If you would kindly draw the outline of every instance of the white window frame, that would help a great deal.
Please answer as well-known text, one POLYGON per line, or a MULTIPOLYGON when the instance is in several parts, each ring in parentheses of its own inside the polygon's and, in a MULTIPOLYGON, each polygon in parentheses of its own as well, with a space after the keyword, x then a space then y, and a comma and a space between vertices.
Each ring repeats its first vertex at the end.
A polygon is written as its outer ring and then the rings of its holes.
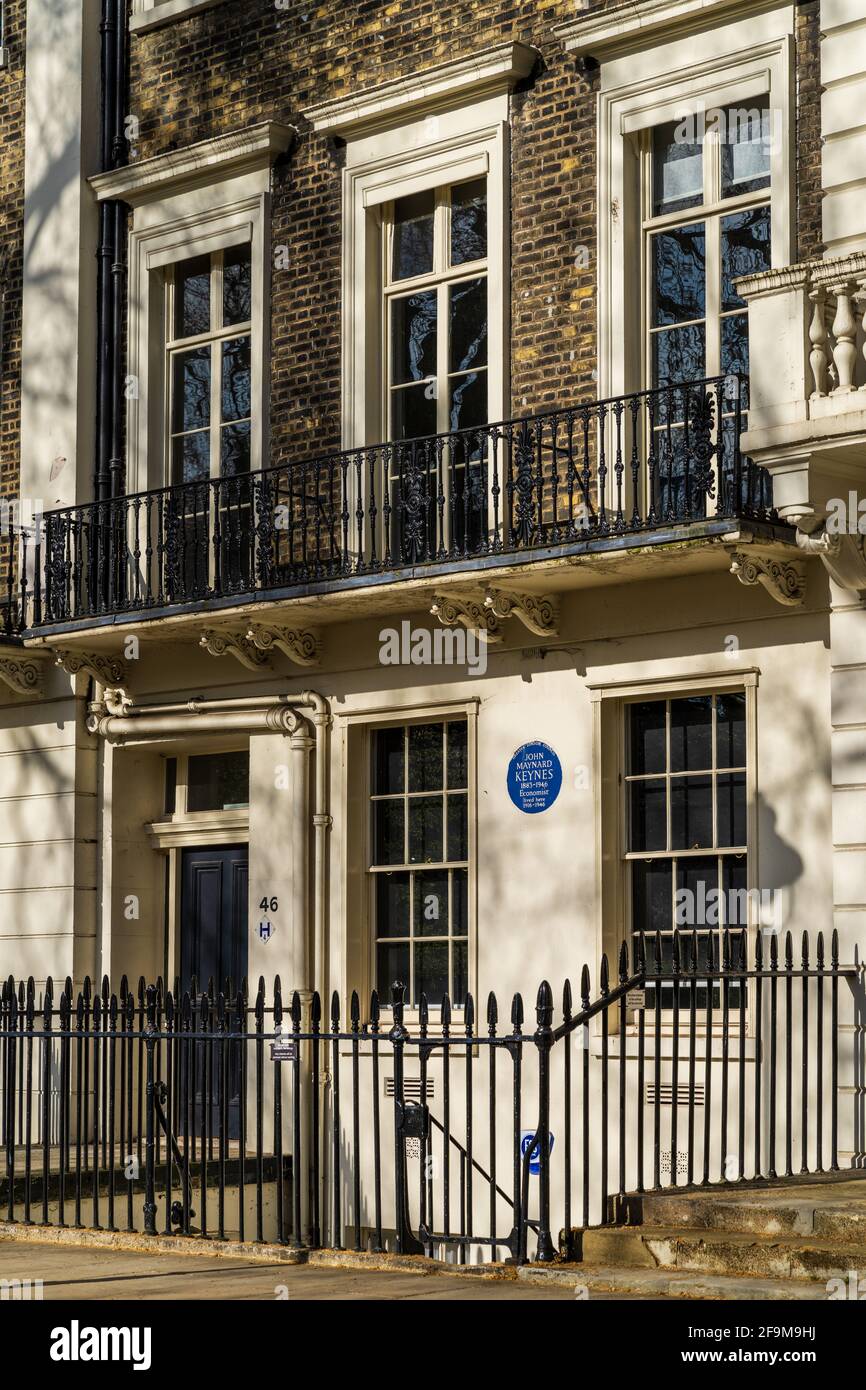
MULTIPOLYGON (((342 975, 344 992, 347 999, 356 988, 366 1011, 376 979, 373 902, 371 790, 371 754, 373 729, 465 719, 467 724, 468 863, 468 991, 477 1002, 478 926, 477 761, 478 731, 478 699, 355 712, 343 718, 342 794, 343 820, 346 829, 340 866, 340 890, 343 901, 342 975)), ((430 1016, 434 1023, 439 1017, 441 1000, 430 1000, 430 1016)), ((406 1004, 406 1018, 417 1022, 418 1010, 406 1004)), ((379 1005, 390 1008, 390 999, 382 998, 379 1005)))
POLYGON ((721 308, 722 248, 722 223, 725 218, 758 208, 770 207, 772 240, 772 185, 748 193, 723 197, 721 189, 721 149, 718 131, 699 114, 696 121, 701 136, 703 185, 701 203, 672 213, 655 213, 653 209, 653 127, 641 132, 642 185, 643 283, 642 289, 643 317, 643 354, 641 376, 646 387, 652 385, 652 340, 655 334, 672 330, 668 328, 655 329, 652 320, 653 265, 652 244, 656 234, 700 222, 705 227, 705 299, 703 320, 687 321, 703 323, 705 330, 705 376, 712 377, 720 375, 720 352, 723 320, 747 313, 746 307, 732 311, 721 308))
POLYGON ((386 348, 382 320, 385 209, 399 197, 483 177, 487 180, 488 218, 488 418, 492 423, 508 417, 508 264, 507 183, 509 136, 506 96, 483 103, 485 116, 499 118, 480 127, 467 119, 467 112, 448 113, 400 130, 407 137, 392 151, 383 136, 375 144, 385 152, 344 171, 343 332, 343 385, 342 436, 345 449, 376 443, 386 437, 384 364, 386 348), (437 131, 444 139, 431 138, 437 131))
POLYGON ((154 224, 133 228, 130 238, 129 356, 128 374, 137 391, 128 401, 127 428, 128 449, 127 488, 128 494, 171 484, 168 442, 166 359, 168 296, 167 270, 182 261, 247 243, 251 246, 252 285, 251 340, 251 427, 250 472, 261 470, 267 457, 267 385, 265 364, 268 360, 270 264, 265 245, 269 223, 269 196, 265 191, 231 200, 229 188, 218 186, 203 191, 213 206, 184 214, 179 198, 148 209, 154 224))
MULTIPOLYGON (((749 919, 746 929, 750 955, 759 923, 753 919, 755 876, 758 872, 758 734, 757 730, 759 669, 751 667, 732 671, 713 670, 701 673, 589 685, 593 711, 593 778, 596 837, 596 872, 598 913, 596 926, 597 960, 606 952, 611 966, 615 968, 621 940, 632 941, 631 896, 629 891, 627 799, 625 785, 627 765, 627 705, 639 701, 674 699, 696 695, 746 691, 746 794, 747 816, 746 854, 749 919)), ((754 1037, 753 990, 747 1006, 746 1037, 754 1037)), ((669 1013, 662 1011, 662 1034, 670 1038, 669 1013)), ((720 1026, 718 1011, 714 1011, 713 1035, 720 1026)), ((698 1015, 698 1032, 707 1032, 698 1015)), ((681 1034, 680 1047, 686 1045, 681 1034)))
MULTIPOLYGON (((435 375, 427 380, 435 382, 437 409, 436 434, 449 431, 449 383, 452 373, 449 366, 450 322, 448 311, 448 291, 450 287, 471 280, 483 279, 489 282, 488 257, 455 265, 448 265, 451 234, 451 201, 449 195, 457 185, 443 185, 434 190, 433 243, 434 257, 431 271, 417 276, 396 279, 392 273, 394 242, 394 201, 385 205, 383 215, 382 258, 383 293, 382 298, 382 416, 389 438, 394 436, 390 422, 392 401, 396 390, 406 389, 406 385, 394 386, 391 379, 391 322, 392 306, 396 301, 418 292, 435 291, 437 298, 437 361, 435 375)), ((483 374, 489 385, 489 367, 485 365, 472 369, 483 374)))
MULTIPOLYGON (((165 271, 167 300, 165 320, 166 327, 164 401, 165 444, 166 472, 170 476, 173 465, 171 454, 173 440, 193 431, 173 431, 171 419, 173 400, 172 364, 175 357, 196 348, 207 348, 210 356, 210 398, 208 431, 209 439, 209 479, 221 478, 221 431, 232 422, 222 422, 221 380, 222 345, 240 338, 248 339, 252 350, 253 318, 233 324, 216 323, 217 313, 222 317, 224 276, 223 271, 224 248, 209 254, 210 323, 207 331, 184 338, 175 338, 173 326, 176 320, 177 292, 176 272, 184 261, 173 262, 165 271)), ((237 423, 247 423, 245 418, 237 423)))
POLYGON ((749 105, 768 93, 781 138, 772 146, 769 198, 771 206, 771 265, 776 268, 792 262, 795 244, 794 168, 794 71, 793 6, 769 13, 749 16, 730 28, 709 28, 626 56, 615 55, 601 64, 601 89, 598 99, 598 395, 602 399, 645 387, 643 211, 642 144, 645 130, 705 109, 749 105), (738 48, 727 47, 734 36, 738 48))
POLYGON ((145 32, 221 4, 225 0, 133 0, 129 24, 130 32, 145 32))
POLYGON ((263 122, 92 177, 89 181, 99 200, 119 199, 133 208, 128 247, 127 495, 167 485, 169 481, 165 424, 165 382, 166 301, 165 270, 174 263, 247 242, 251 245, 252 290, 251 435, 251 472, 261 468, 268 455, 268 419, 267 400, 270 335, 270 189, 272 160, 291 149, 297 135, 293 128, 278 122, 263 122))

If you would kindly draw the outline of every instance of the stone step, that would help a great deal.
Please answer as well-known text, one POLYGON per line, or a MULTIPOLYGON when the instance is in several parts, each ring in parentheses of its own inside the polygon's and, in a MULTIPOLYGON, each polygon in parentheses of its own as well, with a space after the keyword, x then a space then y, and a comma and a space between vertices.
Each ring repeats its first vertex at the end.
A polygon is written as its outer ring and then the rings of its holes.
POLYGON ((769 1236, 807 1237, 839 1243, 866 1246, 866 1196, 845 1199, 845 1193, 834 1193, 831 1187, 832 1195, 808 1189, 799 1191, 788 1189, 781 1193, 745 1194, 710 1194, 698 1196, 651 1195, 641 1200, 641 1224, 643 1229, 677 1227, 769 1236))
POLYGON ((517 1281, 538 1285, 552 1285, 574 1289, 576 1297, 610 1294, 647 1300, 664 1299, 735 1301, 827 1301, 829 1295, 825 1282, 806 1280, 780 1280, 637 1268, 630 1269, 572 1264, 552 1267, 532 1265, 518 1268, 517 1281))
POLYGON ((583 1233, 582 1256, 585 1265, 633 1269, 640 1268, 778 1280, 816 1280, 825 1285, 832 1279, 846 1280, 852 1271, 858 1280, 866 1277, 866 1246, 797 1235, 781 1236, 699 1229, 651 1227, 608 1227, 588 1230, 583 1233))

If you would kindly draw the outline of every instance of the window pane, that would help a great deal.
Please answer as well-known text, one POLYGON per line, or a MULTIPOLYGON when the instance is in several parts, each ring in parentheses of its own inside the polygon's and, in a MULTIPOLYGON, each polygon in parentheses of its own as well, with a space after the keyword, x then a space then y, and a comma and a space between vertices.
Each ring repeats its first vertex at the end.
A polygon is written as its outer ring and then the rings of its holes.
POLYGON ((655 214, 664 214, 699 204, 703 197, 703 175, 702 146, 697 137, 696 120, 688 118, 682 121, 670 122, 653 130, 653 206, 655 214))
POLYGON ((745 692, 717 696, 716 700, 717 766, 723 768, 746 766, 746 701, 745 692))
POLYGON ((453 978, 452 995, 452 1004, 456 1007, 463 1007, 468 991, 468 945, 464 942, 455 942, 452 946, 453 978))
POLYGON ((392 275, 395 281, 430 272, 433 267, 434 223, 434 194, 432 190, 396 200, 394 208, 394 229, 392 275))
POLYGON ((453 188, 451 198, 451 264, 456 265, 483 259, 487 253, 487 218, 486 179, 479 179, 453 188))
POLYGON ((177 765, 177 758, 167 758, 165 769, 165 788, 164 811, 165 815, 173 815, 176 809, 177 765))
POLYGON ((682 928, 717 927, 721 920, 722 910, 719 898, 719 882, 718 859, 714 856, 682 859, 677 861, 677 881, 676 924, 682 928))
POLYGON ((433 873, 419 873, 415 875, 414 896, 414 931, 417 936, 447 936, 449 932, 448 871, 438 871, 433 873))
POLYGON ((770 160, 773 124, 767 98, 749 108, 728 107, 724 113, 724 122, 719 124, 719 134, 721 145, 722 197, 738 196, 770 185, 770 160))
POLYGON ((443 724, 411 725, 408 730, 408 742, 409 792, 440 790, 443 786, 443 724))
POLYGON ((251 415, 251 372, 250 341, 249 336, 226 341, 222 348, 221 405, 221 417, 224 422, 247 418, 251 415))
POLYGON ((452 871, 452 919, 451 926, 452 934, 458 936, 468 934, 468 871, 464 869, 457 869, 452 871))
POLYGON ((248 244, 227 249, 224 253, 223 262, 223 326, 229 326, 251 320, 251 248, 248 244))
POLYGON ((171 430, 175 433, 206 427, 210 420, 211 348, 201 347, 185 352, 172 355, 172 409, 171 430))
POLYGON ((665 780, 652 780, 630 784, 630 810, 631 838, 629 847, 631 851, 652 850, 664 850, 667 846, 665 780))
MULTIPOLYGON (((635 932, 643 931, 650 932, 669 930, 673 927, 672 881, 672 861, 637 861, 632 863, 632 925, 635 932)), ((651 950, 648 945, 647 956, 651 963, 652 959, 651 950)))
POLYGON ((630 705, 630 754, 629 771, 633 774, 645 774, 666 771, 666 706, 664 701, 656 701, 630 705))
POLYGON ((451 861, 468 859, 468 849, 467 795, 463 794, 450 794, 447 799, 447 857, 451 861))
POLYGON ((404 728, 398 727, 375 730, 373 736, 373 793, 381 795, 400 793, 404 790, 404 728))
POLYGON ((721 322, 721 349, 720 368, 722 373, 727 374, 739 373, 747 376, 749 368, 748 316, 744 313, 724 318, 721 322))
POLYGON ((396 982, 404 984, 408 993, 409 979, 409 962, 410 944, 407 942, 398 944, 385 943, 377 945, 377 988, 381 1003, 390 1008, 392 999, 391 986, 396 982))
POLYGON ((676 779, 671 783, 671 848, 676 849, 690 849, 708 847, 713 844, 712 787, 712 778, 699 776, 676 779))
POLYGON ((387 800, 373 803, 374 841, 374 865, 404 863, 404 801, 400 800, 387 800))
POLYGON ((746 788, 745 773, 719 775, 717 782, 718 843, 722 846, 744 845, 746 841, 746 788))
POLYGON ((436 291, 430 290, 392 300, 391 308, 392 362, 392 380, 394 384, 423 380, 435 374, 437 325, 436 314, 436 291))
POLYGON ((183 338, 209 332, 211 327, 210 304, 211 262, 209 256, 202 256, 178 264, 175 269, 175 314, 174 337, 183 338))
POLYGON ((415 989, 413 1001, 416 1005, 420 1001, 421 993, 425 994, 429 1002, 438 1008, 443 996, 449 991, 448 970, 448 944, 444 942, 419 944, 415 946, 415 989))
POLYGON ((771 226, 769 205, 736 213, 723 218, 721 224, 722 278, 722 310, 727 311, 745 307, 745 303, 735 291, 733 281, 739 277, 769 269, 770 264, 771 226))
POLYGON ((391 438, 399 440, 415 439, 433 435, 437 432, 436 400, 428 395, 428 389, 426 385, 399 388, 391 393, 391 438))
POLYGON ((449 291, 450 353, 449 358, 449 372, 457 372, 479 367, 487 364, 487 282, 485 277, 452 286, 449 291))
MULTIPOLYGON (((221 446, 221 477, 233 477, 249 473, 250 467, 250 423, 248 422, 223 427, 220 432, 221 446)), ((232 494, 224 499, 233 504, 242 501, 249 501, 250 483, 245 484, 245 495, 240 498, 237 494, 237 489, 233 489, 232 494)))
POLYGON ((376 906, 376 916, 375 933, 378 937, 408 937, 410 933, 409 908, 410 892, 410 874, 400 873, 377 874, 375 878, 376 906))
MULTIPOLYGON (((450 378, 449 428, 453 430, 464 429, 472 429, 485 425, 488 421, 487 382, 487 371, 483 371, 450 378)), ((473 440, 469 440, 475 453, 473 440)))
POLYGON ((447 779, 449 788, 465 788, 467 784, 467 742, 468 726, 464 720, 450 722, 446 725, 447 741, 447 779))
POLYGON ((671 700, 671 772, 706 770, 712 767, 712 697, 708 695, 671 700))
POLYGON ((249 803, 249 753, 238 752, 192 756, 188 761, 187 811, 222 810, 237 807, 246 807, 249 803))
MULTIPOLYGON (((184 435, 173 440, 172 459, 172 475, 174 483, 192 483, 207 479, 210 475, 210 432, 205 430, 196 433, 184 435)), ((188 512, 191 505, 191 499, 182 499, 178 504, 178 509, 185 504, 188 512)))
POLYGON ((726 856, 723 860, 724 919, 730 928, 746 928, 749 924, 749 909, 747 890, 747 862, 745 856, 726 856))
POLYGON ((703 222, 655 234, 652 239, 653 269, 653 326, 663 326, 703 318, 705 313, 706 265, 705 228, 703 222))
POLYGON ((663 386, 705 378, 705 327, 702 323, 679 328, 666 329, 652 335, 653 353, 653 381, 655 386, 663 386))
POLYGON ((439 795, 412 798, 409 802, 409 862, 414 863, 442 862, 443 858, 443 797, 439 795))

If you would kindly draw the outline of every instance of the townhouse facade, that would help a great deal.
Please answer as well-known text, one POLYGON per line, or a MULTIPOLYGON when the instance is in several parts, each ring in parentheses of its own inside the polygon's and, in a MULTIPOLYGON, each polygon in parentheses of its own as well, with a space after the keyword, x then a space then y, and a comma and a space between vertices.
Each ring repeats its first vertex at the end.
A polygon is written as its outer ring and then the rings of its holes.
MULTIPOLYGON (((692 929, 702 968, 738 941, 837 936, 842 961, 859 964, 866 935, 866 563, 858 520, 866 442, 862 308, 866 291, 866 12, 860 0, 642 0, 638 3, 344 3, 260 0, 6 0, 0 89, 3 289, 2 406, 5 637, 0 655, 0 916, 4 975, 35 980, 280 980, 304 1000, 406 987, 406 1014, 524 991, 571 976, 651 933, 672 976, 677 927, 692 929)), ((841 999, 840 1164, 862 1161, 855 1001, 841 999)), ((753 997, 742 1036, 718 1044, 758 1068, 753 997)), ((648 1002, 665 1015, 667 1078, 673 984, 648 1002)), ((796 1032, 798 1079, 810 1044, 796 1032)))

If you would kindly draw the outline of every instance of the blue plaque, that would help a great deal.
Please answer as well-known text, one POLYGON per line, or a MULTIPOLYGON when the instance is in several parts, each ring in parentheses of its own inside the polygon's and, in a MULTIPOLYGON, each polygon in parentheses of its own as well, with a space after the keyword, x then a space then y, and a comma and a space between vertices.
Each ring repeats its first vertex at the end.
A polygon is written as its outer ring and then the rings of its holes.
POLYGON ((555 751, 543 742, 535 741, 524 745, 516 751, 510 762, 508 770, 508 791, 513 804, 521 811, 527 814, 536 814, 544 811, 554 804, 559 794, 562 783, 562 770, 560 761, 555 751))

